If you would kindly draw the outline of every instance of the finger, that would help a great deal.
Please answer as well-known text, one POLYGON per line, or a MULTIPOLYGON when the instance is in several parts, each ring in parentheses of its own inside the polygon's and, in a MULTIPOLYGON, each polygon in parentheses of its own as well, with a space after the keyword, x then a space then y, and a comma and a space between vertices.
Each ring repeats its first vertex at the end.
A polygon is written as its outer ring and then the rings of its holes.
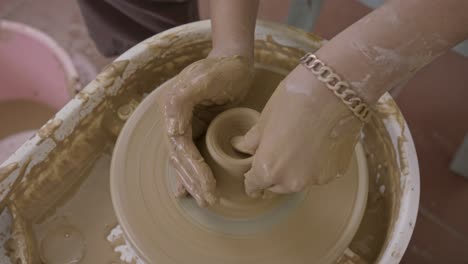
MULTIPOLYGON (((178 177, 176 181, 181 184, 184 188, 196 201, 200 206, 204 206, 207 204, 206 203, 199 194, 200 193, 199 188, 196 183, 192 182, 191 182, 190 178, 186 177, 187 173, 181 163, 177 156, 174 154, 175 155, 171 155, 171 160, 170 158, 171 163, 175 170, 178 177)), ((177 188, 176 191, 176 197, 178 197, 177 194, 177 188)), ((179 186, 176 187, 179 188, 179 186)))
POLYGON ((199 201, 204 201, 211 205, 216 202, 215 189, 216 183, 211 170, 202 157, 192 140, 191 132, 187 135, 169 138, 173 156, 176 164, 175 168, 179 175, 187 191, 199 201))
POLYGON ((176 135, 180 134, 178 130, 178 113, 181 105, 183 105, 182 100, 179 89, 176 88, 179 82, 177 78, 175 77, 168 80, 160 86, 159 90, 161 90, 161 95, 155 99, 160 109, 165 122, 164 123, 166 130, 167 135, 176 135))
POLYGON ((163 109, 168 136, 178 136, 183 135, 187 132, 190 127, 193 114, 193 104, 188 100, 186 100, 184 95, 175 93, 167 95, 167 99, 164 103, 163 109))
POLYGON ((243 136, 237 136, 232 138, 231 141, 232 146, 237 150, 243 153, 254 155, 259 145, 260 139, 260 135, 261 135, 259 126, 260 125, 256 124, 243 136))
POLYGON ((269 188, 272 184, 272 183, 266 180, 262 180, 265 178, 261 177, 258 177, 254 172, 252 168, 251 170, 244 174, 245 176, 244 183, 245 191, 247 195, 253 198, 257 198, 263 195, 264 190, 269 188))

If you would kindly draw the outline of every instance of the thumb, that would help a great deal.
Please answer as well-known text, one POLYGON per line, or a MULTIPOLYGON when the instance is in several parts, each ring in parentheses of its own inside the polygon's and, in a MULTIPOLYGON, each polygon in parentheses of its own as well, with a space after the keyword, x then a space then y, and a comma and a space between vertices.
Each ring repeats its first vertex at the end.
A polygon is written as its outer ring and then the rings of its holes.
POLYGON ((255 124, 244 136, 238 136, 234 137, 231 139, 231 143, 234 148, 235 149, 240 152, 252 155, 254 155, 257 149, 260 142, 260 138, 261 134, 259 124, 255 124))

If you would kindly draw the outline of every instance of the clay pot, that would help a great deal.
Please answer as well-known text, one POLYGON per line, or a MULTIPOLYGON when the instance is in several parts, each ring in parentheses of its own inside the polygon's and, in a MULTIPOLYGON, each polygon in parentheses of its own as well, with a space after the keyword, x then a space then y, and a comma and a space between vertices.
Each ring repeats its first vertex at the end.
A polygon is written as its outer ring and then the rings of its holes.
POLYGON ((205 143, 201 150, 203 156, 212 170, 217 182, 217 191, 220 197, 220 203, 209 209, 219 214, 235 219, 249 219, 265 213, 273 208, 280 201, 279 197, 265 200, 260 198, 252 198, 247 196, 245 192, 244 181, 244 175, 251 167, 253 157, 235 150, 232 145, 233 138, 244 135, 257 123, 260 117, 260 113, 253 109, 242 107, 230 109, 220 114, 210 123, 205 136, 205 143))
POLYGON ((244 135, 249 129, 255 125, 260 117, 260 113, 254 110, 247 108, 233 108, 218 115, 211 123, 208 128, 205 139, 207 150, 207 154, 213 159, 214 163, 211 164, 211 168, 215 170, 214 174, 226 178, 238 181, 243 181, 244 173, 250 169, 252 161, 252 157, 246 154, 239 152, 233 148, 231 142, 234 137, 244 135))

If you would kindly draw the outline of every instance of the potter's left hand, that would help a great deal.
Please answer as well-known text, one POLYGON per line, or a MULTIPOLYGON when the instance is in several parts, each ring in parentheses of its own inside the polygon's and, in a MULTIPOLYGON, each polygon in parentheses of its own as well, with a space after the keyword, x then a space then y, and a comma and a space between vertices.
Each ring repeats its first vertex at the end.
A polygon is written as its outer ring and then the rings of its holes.
POLYGON ((362 124, 342 102, 307 70, 303 66, 299 66, 282 81, 269 101, 261 115, 259 122, 243 137, 234 138, 233 143, 234 147, 240 151, 254 155, 252 168, 245 175, 245 186, 247 194, 254 197, 261 195, 264 190, 280 193, 287 193, 300 191, 309 184, 325 184, 345 172, 358 139, 362 124))
POLYGON ((235 104, 243 98, 247 92, 253 78, 254 34, 258 0, 218 0, 209 2, 212 15, 212 40, 213 48, 208 58, 196 62, 190 65, 174 78, 162 86, 163 94, 160 98, 160 105, 165 118, 165 125, 173 164, 179 176, 180 183, 176 195, 181 196, 188 191, 196 200, 199 205, 213 204, 216 200, 215 193, 215 180, 210 169, 201 156, 192 139, 200 135, 210 120, 219 112, 235 104))
POLYGON ((215 180, 210 169, 193 142, 193 138, 200 136, 211 119, 218 113, 238 103, 246 94, 251 84, 253 73, 252 59, 236 55, 224 57, 219 57, 213 52, 208 58, 195 62, 187 67, 175 77, 164 84, 160 88, 162 93, 158 100, 158 104, 163 114, 171 160, 178 175, 180 184, 176 195, 181 196, 187 191, 194 197, 199 205, 213 204, 216 200, 215 191, 215 180))

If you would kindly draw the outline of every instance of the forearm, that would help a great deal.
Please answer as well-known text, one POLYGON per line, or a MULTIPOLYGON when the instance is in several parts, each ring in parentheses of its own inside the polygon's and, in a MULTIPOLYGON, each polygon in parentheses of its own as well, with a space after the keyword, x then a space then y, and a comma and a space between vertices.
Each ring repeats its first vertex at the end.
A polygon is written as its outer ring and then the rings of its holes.
POLYGON ((386 3, 339 34, 317 52, 317 56, 341 74, 368 103, 374 104, 383 93, 401 84, 407 80, 418 70, 432 61, 468 36, 468 17, 465 12, 468 8, 468 0, 434 0, 430 1, 420 0, 393 0, 386 3))
POLYGON ((253 59, 254 34, 258 5, 258 0, 211 0, 210 5, 212 16, 212 27, 213 49, 210 55, 215 56, 243 55, 252 59, 253 59))

